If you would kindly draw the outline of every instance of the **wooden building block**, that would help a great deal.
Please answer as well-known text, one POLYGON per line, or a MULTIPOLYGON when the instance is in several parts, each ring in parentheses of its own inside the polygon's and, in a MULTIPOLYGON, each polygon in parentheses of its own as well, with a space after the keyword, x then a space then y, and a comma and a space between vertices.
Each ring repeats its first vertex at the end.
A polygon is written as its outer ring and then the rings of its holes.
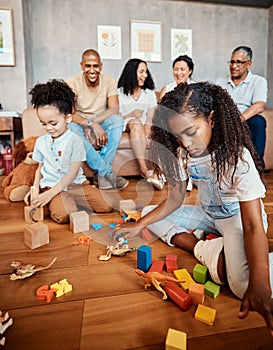
POLYGON ((136 211, 136 205, 134 201, 130 199, 126 200, 120 200, 119 205, 119 209, 120 215, 128 214, 128 212, 132 212, 136 211))
POLYGON ((31 224, 31 223, 40 222, 44 220, 44 212, 43 207, 39 208, 32 206, 25 206, 24 211, 24 216, 26 223, 31 224))
POLYGON ((164 287, 163 288, 166 293, 171 300, 172 300, 180 307, 185 311, 189 309, 191 307, 192 303, 192 299, 190 295, 188 294, 180 287, 174 282, 167 281, 164 287))
POLYGON ((209 325, 213 325, 214 323, 215 318, 216 314, 216 310, 207 306, 199 304, 195 313, 195 319, 196 319, 209 325))
POLYGON ((187 334, 183 332, 170 328, 169 327, 165 343, 165 350, 186 350, 187 348, 187 334))
POLYGON ((192 303, 196 305, 205 303, 204 302, 205 296, 204 285, 202 284, 193 282, 190 286, 189 290, 189 294, 192 298, 192 303))
POLYGON ((155 272, 162 273, 163 271, 164 265, 164 261, 158 260, 154 260, 152 263, 151 267, 149 268, 149 272, 155 272))
POLYGON ((70 228, 73 233, 83 232, 85 231, 89 231, 89 215, 84 211, 79 211, 70 214, 70 228))
POLYGON ((187 291, 188 291, 190 286, 193 281, 194 283, 194 281, 190 274, 185 267, 184 269, 182 269, 174 270, 173 272, 176 278, 180 280, 184 280, 186 282, 182 282, 180 283, 184 290, 187 291))
POLYGON ((198 263, 197 263, 194 268, 193 271, 193 278, 196 282, 200 283, 205 284, 208 278, 208 268, 205 266, 198 263))
POLYGON ((151 242, 153 240, 153 236, 150 231, 146 228, 145 227, 142 231, 142 239, 148 242, 151 242))
POLYGON ((205 294, 206 294, 211 297, 215 298, 219 295, 220 291, 220 286, 211 281, 207 281, 204 286, 204 288, 205 294))
POLYGON ((146 245, 141 245, 137 250, 137 268, 145 272, 147 272, 149 269, 152 263, 152 249, 151 247, 146 245))
POLYGON ((24 242, 29 248, 34 249, 40 247, 49 243, 49 233, 48 226, 40 222, 39 222, 25 226, 24 231, 24 242))

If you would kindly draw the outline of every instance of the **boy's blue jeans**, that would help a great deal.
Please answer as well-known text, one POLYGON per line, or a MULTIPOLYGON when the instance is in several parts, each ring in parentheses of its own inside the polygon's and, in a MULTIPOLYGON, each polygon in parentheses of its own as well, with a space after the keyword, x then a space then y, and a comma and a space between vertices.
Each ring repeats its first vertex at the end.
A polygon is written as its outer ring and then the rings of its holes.
POLYGON ((84 131, 84 127, 76 123, 69 123, 68 128, 72 131, 78 134, 83 140, 86 153, 86 161, 89 167, 99 174, 100 176, 104 176, 112 172, 112 163, 115 155, 122 135, 123 125, 123 118, 119 115, 112 115, 100 124, 107 134, 108 138, 108 144, 102 147, 99 153, 95 149, 90 143, 85 136, 84 131))
POLYGON ((247 120, 247 121, 251 134, 251 136, 254 146, 262 160, 262 164, 264 168, 264 154, 266 142, 266 121, 264 117, 260 115, 256 115, 247 120))

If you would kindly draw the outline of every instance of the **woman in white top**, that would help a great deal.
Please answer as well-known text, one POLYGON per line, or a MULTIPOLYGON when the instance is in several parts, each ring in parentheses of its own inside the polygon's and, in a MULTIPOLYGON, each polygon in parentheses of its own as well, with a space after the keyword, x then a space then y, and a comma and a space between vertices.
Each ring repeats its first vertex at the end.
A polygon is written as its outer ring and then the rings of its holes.
POLYGON ((194 64, 192 60, 189 56, 185 55, 180 55, 173 61, 172 68, 173 66, 173 71, 174 81, 173 82, 168 84, 161 89, 160 96, 160 101, 164 95, 168 92, 173 90, 178 84, 187 82, 188 83, 194 82, 191 79, 192 74, 194 69, 194 64))
POLYGON ((158 178, 148 166, 145 154, 146 146, 146 140, 149 139, 152 120, 157 104, 157 100, 155 92, 153 91, 155 86, 153 79, 145 61, 135 58, 127 61, 118 81, 118 91, 120 112, 124 119, 124 131, 129 131, 130 137, 131 145, 136 157, 142 177, 159 189, 164 188, 164 181, 158 178))

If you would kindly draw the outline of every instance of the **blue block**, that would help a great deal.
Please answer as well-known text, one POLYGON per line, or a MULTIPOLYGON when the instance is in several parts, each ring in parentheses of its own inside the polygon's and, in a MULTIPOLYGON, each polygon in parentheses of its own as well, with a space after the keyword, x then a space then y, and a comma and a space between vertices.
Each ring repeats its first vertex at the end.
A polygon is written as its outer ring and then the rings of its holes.
POLYGON ((137 268, 145 272, 147 272, 149 269, 152 263, 152 249, 151 247, 146 245, 141 245, 137 250, 137 268))
POLYGON ((98 230, 102 228, 103 226, 104 225, 97 223, 99 224, 91 224, 91 227, 96 230, 98 230))

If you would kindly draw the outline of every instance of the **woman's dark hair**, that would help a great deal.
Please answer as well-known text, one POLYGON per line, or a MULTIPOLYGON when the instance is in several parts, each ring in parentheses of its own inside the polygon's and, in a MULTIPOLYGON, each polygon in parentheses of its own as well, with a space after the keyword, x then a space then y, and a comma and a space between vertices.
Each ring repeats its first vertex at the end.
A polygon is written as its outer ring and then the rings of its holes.
MULTIPOLYGON (((129 60, 128 60, 124 67, 124 68, 118 81, 118 88, 122 87, 123 89, 123 93, 127 95, 132 94, 133 94, 134 90, 138 85, 137 74, 137 70, 140 63, 144 63, 147 66, 147 63, 140 59, 134 58, 129 60)), ((149 70, 148 67, 147 68, 147 77, 143 86, 142 89, 147 89, 154 90, 155 86, 153 79, 149 70)))
POLYGON ((185 55, 181 55, 177 57, 173 62, 172 66, 174 69, 175 64, 178 62, 182 61, 186 62, 188 66, 191 71, 191 74, 189 76, 190 78, 192 74, 194 69, 194 64, 192 60, 189 56, 185 55))
POLYGON ((178 152, 182 149, 177 139, 170 131, 168 125, 168 119, 174 117, 187 111, 193 115, 203 114, 206 120, 207 120, 213 110, 211 122, 213 126, 211 139, 208 148, 212 160, 212 164, 215 168, 217 172, 217 179, 220 181, 223 175, 229 173, 232 181, 239 157, 242 159, 244 147, 248 149, 260 174, 262 174, 261 160, 253 145, 247 123, 242 121, 240 111, 228 92, 219 86, 208 82, 200 82, 191 84, 183 83, 179 84, 174 90, 165 94, 161 101, 153 119, 153 123, 151 133, 151 137, 153 141, 151 147, 151 156, 157 173, 163 172, 168 179, 179 179, 179 169, 180 165, 178 161, 179 156, 178 152), (176 163, 173 159, 177 159, 176 163))
POLYGON ((39 83, 34 86, 30 91, 31 98, 31 102, 34 108, 38 109, 37 108, 49 105, 56 107, 60 112, 66 115, 70 114, 74 111, 75 101, 76 95, 64 80, 53 79, 45 83, 41 84, 39 83))

